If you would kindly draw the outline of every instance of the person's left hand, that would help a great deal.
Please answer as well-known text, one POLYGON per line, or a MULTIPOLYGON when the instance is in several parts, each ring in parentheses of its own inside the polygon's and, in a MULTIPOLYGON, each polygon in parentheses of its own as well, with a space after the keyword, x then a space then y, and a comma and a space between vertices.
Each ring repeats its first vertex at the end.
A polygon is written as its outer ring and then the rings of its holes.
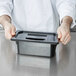
POLYGON ((57 28, 58 37, 59 41, 63 44, 65 45, 71 40, 70 29, 70 24, 66 23, 62 23, 58 29, 57 28))

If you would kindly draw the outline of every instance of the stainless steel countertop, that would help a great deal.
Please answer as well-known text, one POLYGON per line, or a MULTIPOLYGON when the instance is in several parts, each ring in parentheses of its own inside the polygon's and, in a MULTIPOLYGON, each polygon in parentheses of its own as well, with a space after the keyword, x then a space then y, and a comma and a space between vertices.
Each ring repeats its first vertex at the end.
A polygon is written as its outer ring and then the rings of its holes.
POLYGON ((24 56, 16 54, 17 49, 14 42, 9 41, 11 40, 6 40, 4 36, 4 33, 1 29, 0 34, 0 76, 76 76, 76 33, 71 33, 72 37, 72 39, 70 43, 68 45, 64 46, 61 44, 58 45, 56 51, 56 55, 55 57, 50 59, 50 58, 37 57, 31 56, 24 56))

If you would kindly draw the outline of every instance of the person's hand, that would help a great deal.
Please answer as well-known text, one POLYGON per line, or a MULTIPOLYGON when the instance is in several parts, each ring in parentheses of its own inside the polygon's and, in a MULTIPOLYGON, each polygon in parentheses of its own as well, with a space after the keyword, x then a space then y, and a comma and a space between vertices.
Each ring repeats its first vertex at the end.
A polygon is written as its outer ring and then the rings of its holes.
POLYGON ((8 22, 7 21, 6 26, 4 26, 5 33, 5 37, 8 39, 10 39, 14 36, 15 36, 16 29, 15 26, 8 22))
POLYGON ((65 45, 71 40, 70 29, 70 24, 66 23, 62 23, 60 27, 57 29, 58 37, 59 41, 63 44, 65 45))

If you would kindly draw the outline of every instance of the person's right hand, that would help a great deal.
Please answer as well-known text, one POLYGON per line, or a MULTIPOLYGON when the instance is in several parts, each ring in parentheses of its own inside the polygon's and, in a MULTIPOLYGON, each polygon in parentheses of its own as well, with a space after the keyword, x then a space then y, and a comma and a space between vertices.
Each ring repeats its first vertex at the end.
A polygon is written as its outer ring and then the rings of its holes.
POLYGON ((5 36, 7 39, 11 39, 14 35, 15 37, 16 31, 16 30, 15 26, 8 22, 7 22, 5 26, 4 27, 5 32, 5 36))

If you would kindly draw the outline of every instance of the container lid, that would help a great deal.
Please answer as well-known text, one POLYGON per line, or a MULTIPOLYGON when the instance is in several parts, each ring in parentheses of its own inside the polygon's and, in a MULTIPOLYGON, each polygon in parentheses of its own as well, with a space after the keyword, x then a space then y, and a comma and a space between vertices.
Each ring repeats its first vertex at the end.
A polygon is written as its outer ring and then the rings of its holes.
POLYGON ((10 40, 15 41, 19 41, 32 42, 44 43, 55 44, 55 45, 58 44, 58 40, 57 35, 56 33, 52 33, 40 32, 26 31, 19 31, 19 29, 16 33, 15 37, 14 37, 10 40))

